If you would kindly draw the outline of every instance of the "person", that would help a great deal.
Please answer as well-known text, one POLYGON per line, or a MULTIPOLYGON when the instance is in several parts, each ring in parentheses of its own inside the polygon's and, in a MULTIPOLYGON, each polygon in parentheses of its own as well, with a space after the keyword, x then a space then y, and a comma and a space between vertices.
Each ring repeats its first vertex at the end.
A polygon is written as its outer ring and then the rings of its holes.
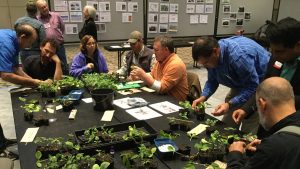
MULTIPOLYGON (((244 104, 254 93, 256 88, 263 78, 265 74, 270 56, 270 53, 251 39, 241 36, 234 36, 229 38, 219 40, 219 42, 215 39, 211 37, 202 37, 196 40, 192 48, 192 53, 193 59, 208 69, 208 78, 200 98, 193 101, 192 107, 195 108, 200 103, 208 99, 217 89, 220 83, 221 84, 231 88, 225 99, 225 103, 218 105, 212 113, 215 116, 224 115, 223 121, 229 125, 236 126, 231 116, 229 109, 231 110, 244 104)), ((243 126, 242 130, 249 132, 249 130, 255 130, 254 126, 258 125, 254 118, 243 126)))
POLYGON ((65 26, 62 19, 58 14, 54 12, 50 12, 48 6, 47 2, 44 0, 36 0, 36 5, 40 13, 39 17, 38 15, 38 20, 42 22, 45 28, 46 32, 46 38, 50 39, 54 39, 56 40, 58 44, 58 49, 57 47, 56 53, 61 61, 62 65, 63 72, 64 74, 68 74, 68 66, 67 61, 64 44, 64 39, 63 35, 65 31, 65 26))
POLYGON ((0 29, 0 44, 1 48, 0 53, 0 74, 2 79, 9 82, 21 85, 34 86, 38 86, 42 81, 38 79, 33 79, 24 72, 20 66, 19 68, 18 57, 19 49, 29 48, 34 41, 36 40, 37 36, 35 29, 31 26, 27 24, 20 24, 16 27, 15 31, 7 29, 0 29))
POLYGON ((85 73, 91 73, 95 72, 100 73, 107 73, 108 71, 107 63, 103 54, 98 48, 96 40, 90 35, 85 35, 81 40, 80 50, 82 51, 77 54, 76 54, 73 60, 70 70, 70 75, 71 75, 75 77, 80 77, 85 73))
POLYGON ((157 62, 154 66, 150 74, 146 73, 142 68, 136 67, 132 71, 130 75, 134 78, 132 80, 139 79, 143 80, 148 86, 160 93, 166 93, 180 101, 186 100, 188 93, 188 87, 186 67, 182 60, 175 54, 174 49, 174 43, 172 39, 167 36, 159 36, 154 39, 154 43, 153 47, 155 55, 157 62))
POLYGON ((96 25, 94 21, 96 16, 96 9, 92 6, 86 5, 83 10, 84 17, 85 21, 83 26, 80 32, 79 33, 79 39, 81 40, 85 35, 89 35, 93 36, 97 43, 98 40, 97 35, 97 29, 96 25))
MULTIPOLYGON (((267 71, 266 78, 275 76, 279 76, 284 78, 288 80, 291 84, 293 88, 295 96, 296 108, 298 111, 300 108, 300 57, 300 22, 292 18, 288 17, 281 20, 276 24, 269 25, 266 34, 267 38, 270 42, 272 53, 272 57, 269 62, 267 71)), ((233 112, 232 117, 236 123, 240 123, 244 119, 250 116, 254 113, 256 109, 255 102, 255 95, 250 100, 239 109, 233 112)), ((258 133, 258 137, 261 138, 268 136, 268 133, 259 128, 258 133)))
POLYGON ((27 15, 23 17, 17 19, 14 25, 14 27, 17 27, 19 25, 17 24, 26 23, 30 25, 37 30, 37 40, 32 44, 31 48, 21 50, 19 54, 21 61, 22 65, 24 61, 28 56, 33 55, 39 54, 40 51, 39 50, 40 43, 44 40, 46 35, 44 26, 39 20, 38 21, 36 16, 37 14, 37 8, 35 2, 31 1, 28 1, 26 5, 26 7, 27 15))
POLYGON ((56 53, 57 45, 56 41, 52 39, 46 39, 41 43, 40 48, 40 54, 38 55, 32 55, 25 59, 23 67, 24 71, 30 76, 37 79, 44 80, 50 79, 57 80, 61 80, 63 75, 61 66, 61 62, 59 58, 55 53, 56 53))
POLYGON ((122 63, 122 67, 118 70, 117 71, 118 74, 122 76, 127 77, 129 76, 129 79, 131 79, 130 75, 131 69, 132 71, 131 66, 136 66, 140 67, 146 72, 150 72, 152 68, 156 61, 155 56, 153 53, 153 50, 144 45, 142 35, 139 31, 134 31, 130 33, 130 35, 128 41, 132 50, 126 53, 125 57, 123 57, 122 63))
POLYGON ((236 169, 240 168, 255 169, 261 168, 268 169, 284 168, 285 169, 294 169, 299 167, 300 156, 298 155, 300 152, 300 111, 295 109, 295 100, 292 87, 288 81, 280 77, 272 77, 263 81, 258 87, 256 91, 256 103, 258 108, 259 120, 261 125, 273 135, 261 140, 256 139, 248 145, 246 146, 244 142, 239 141, 234 143, 229 146, 229 152, 227 156, 227 169, 236 169), (254 152, 252 157, 246 162, 244 156, 245 150, 245 146, 250 151, 254 152))

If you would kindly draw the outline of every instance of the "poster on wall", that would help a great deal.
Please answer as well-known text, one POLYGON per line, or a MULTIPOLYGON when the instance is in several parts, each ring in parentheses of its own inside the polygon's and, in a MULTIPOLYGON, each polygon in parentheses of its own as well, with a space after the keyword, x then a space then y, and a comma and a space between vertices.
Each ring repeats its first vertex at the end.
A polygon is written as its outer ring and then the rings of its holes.
POLYGON ((159 4, 157 3, 149 2, 149 10, 148 8, 149 12, 158 12, 159 10, 159 4))
POLYGON ((99 11, 110 11, 110 2, 99 2, 99 11))
POLYGON ((169 4, 167 3, 161 3, 160 6, 160 12, 169 12, 169 4))
POLYGON ((132 13, 122 13, 122 22, 125 23, 132 22, 133 21, 133 17, 132 13))
POLYGON ((69 13, 67 12, 58 12, 64 23, 65 21, 65 23, 68 22, 69 22, 69 13))
POLYGON ((138 12, 138 2, 128 2, 128 12, 138 12))
POLYGON ((205 24, 208 23, 208 15, 200 15, 199 18, 199 23, 205 24))
POLYGON ((98 34, 99 33, 105 33, 106 31, 106 24, 104 23, 98 23, 100 24, 96 24, 98 34))
POLYGON ((100 22, 111 22, 111 13, 109 12, 100 12, 100 22))
POLYGON ((57 11, 68 11, 68 5, 67 1, 59 0, 54 0, 54 10, 57 11))
POLYGON ((199 22, 199 15, 190 15, 190 24, 198 24, 199 22))
POLYGON ((160 17, 159 22, 162 23, 168 23, 169 21, 169 14, 160 14, 159 19, 160 17))
POLYGON ((65 33, 68 34, 78 34, 78 25, 76 24, 65 24, 65 33))
POLYGON ((99 6, 97 5, 99 5, 97 1, 86 1, 86 5, 93 6, 96 10, 97 12, 99 10, 99 6))
POLYGON ((169 28, 168 32, 172 33, 176 33, 178 30, 178 23, 171 23, 169 24, 169 28))
POLYGON ((116 2, 116 11, 121 12, 126 12, 127 10, 127 3, 125 2, 116 2))
POLYGON ((196 12, 197 13, 204 13, 204 5, 202 4, 198 4, 200 5, 196 5, 196 10, 195 8, 196 12))
POLYGON ((148 14, 148 22, 151 23, 157 23, 158 21, 158 14, 156 13, 152 13, 148 14))
POLYGON ((82 11, 81 2, 82 1, 69 1, 69 11, 82 11))
POLYGON ((186 13, 195 13, 195 5, 189 4, 187 4, 186 9, 186 13))
POLYGON ((148 24, 148 33, 157 33, 158 28, 157 24, 148 24))
POLYGON ((178 13, 179 5, 177 4, 170 4, 170 10, 168 10, 172 13, 178 13))
POLYGON ((168 24, 159 24, 159 33, 167 33, 168 29, 168 24))
POLYGON ((178 21, 178 14, 169 14, 169 22, 172 23, 177 23, 178 21))
POLYGON ((82 16, 82 12, 70 12, 70 22, 82 22, 83 21, 82 16))

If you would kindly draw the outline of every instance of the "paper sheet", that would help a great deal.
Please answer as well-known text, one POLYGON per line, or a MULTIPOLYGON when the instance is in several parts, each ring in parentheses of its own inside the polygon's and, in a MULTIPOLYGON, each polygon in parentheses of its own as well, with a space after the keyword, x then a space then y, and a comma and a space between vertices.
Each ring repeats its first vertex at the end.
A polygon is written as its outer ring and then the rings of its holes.
POLYGON ((39 129, 39 127, 35 127, 37 128, 28 128, 25 133, 20 142, 27 142, 25 143, 29 142, 33 142, 36 135, 39 129))
POLYGON ((142 87, 141 89, 147 92, 154 92, 156 91, 147 87, 142 87))
POLYGON ((206 130, 206 129, 208 126, 209 125, 200 124, 194 128, 186 133, 190 134, 194 134, 198 135, 199 134, 206 130))
POLYGON ((101 121, 111 121, 113 117, 114 111, 115 110, 109 110, 105 111, 102 117, 101 121))
POLYGON ((85 103, 89 103, 93 102, 92 98, 85 98, 81 100, 85 102, 85 103))
POLYGON ((161 102, 149 105, 150 107, 154 108, 154 109, 159 111, 163 113, 164 114, 168 114, 176 112, 180 111, 178 110, 183 108, 181 108, 181 107, 167 101, 163 101, 165 102, 161 102))
POLYGON ((146 106, 143 107, 131 109, 126 110, 126 112, 133 116, 134 117, 139 120, 145 120, 154 118, 162 116, 162 115, 153 110, 146 106))

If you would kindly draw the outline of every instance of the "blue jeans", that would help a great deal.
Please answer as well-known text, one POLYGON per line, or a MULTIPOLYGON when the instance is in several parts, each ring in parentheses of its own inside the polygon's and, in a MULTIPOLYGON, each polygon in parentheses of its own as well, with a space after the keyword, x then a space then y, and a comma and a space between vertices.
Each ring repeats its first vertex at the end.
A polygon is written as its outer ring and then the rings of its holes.
POLYGON ((65 50, 64 44, 62 44, 58 45, 58 47, 56 53, 59 58, 60 58, 61 62, 62 70, 64 75, 68 75, 69 74, 69 70, 68 66, 67 61, 65 50))

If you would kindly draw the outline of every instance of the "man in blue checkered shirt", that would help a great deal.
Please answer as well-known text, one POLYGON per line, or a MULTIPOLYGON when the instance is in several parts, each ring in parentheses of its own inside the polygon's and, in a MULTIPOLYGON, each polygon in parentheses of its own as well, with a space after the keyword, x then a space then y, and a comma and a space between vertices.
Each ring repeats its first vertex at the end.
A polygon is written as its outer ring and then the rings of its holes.
POLYGON ((223 121, 230 125, 234 125, 234 122, 229 111, 239 107, 245 103, 255 92, 258 85, 263 79, 266 71, 270 56, 270 53, 254 41, 248 38, 241 36, 235 36, 224 39, 218 41, 211 37, 202 37, 196 40, 193 46, 192 51, 193 59, 208 69, 208 78, 200 98, 193 101, 193 107, 206 100, 215 92, 220 84, 231 88, 225 99, 225 103, 218 105, 212 113, 215 116, 225 115, 223 121))

